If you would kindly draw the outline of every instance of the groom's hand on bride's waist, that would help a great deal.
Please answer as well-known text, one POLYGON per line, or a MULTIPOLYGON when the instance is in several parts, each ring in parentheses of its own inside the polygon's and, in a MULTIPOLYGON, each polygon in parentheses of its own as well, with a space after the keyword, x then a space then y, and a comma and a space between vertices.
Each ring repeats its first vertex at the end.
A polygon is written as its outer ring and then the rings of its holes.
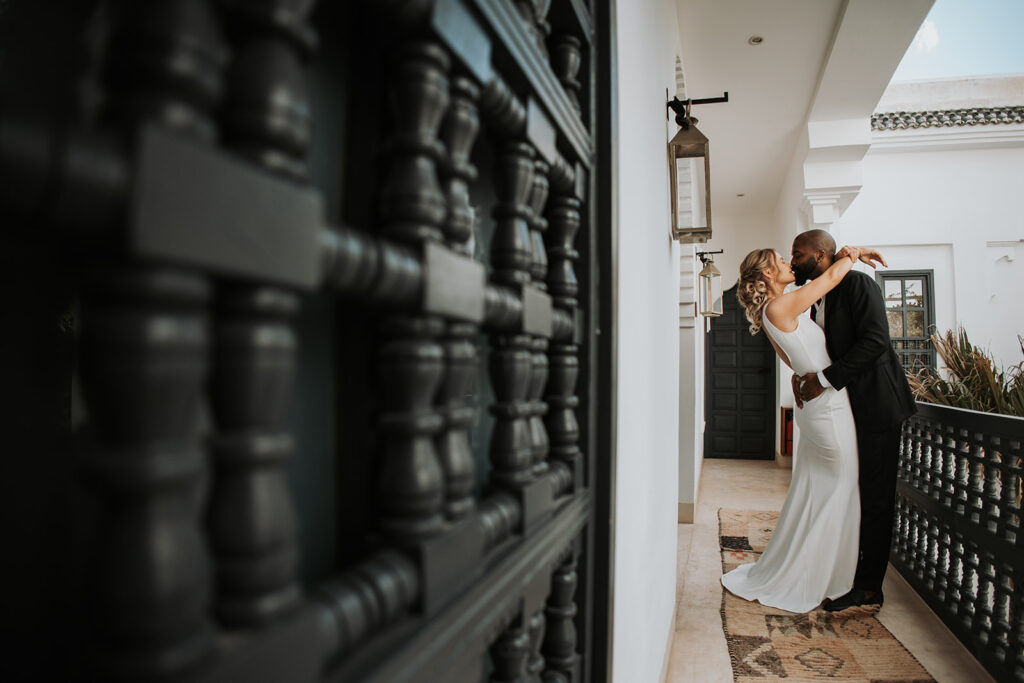
POLYGON ((824 388, 819 381, 817 373, 812 372, 801 376, 794 375, 794 395, 797 400, 797 406, 802 408, 804 402, 809 401, 819 396, 824 392, 824 388))

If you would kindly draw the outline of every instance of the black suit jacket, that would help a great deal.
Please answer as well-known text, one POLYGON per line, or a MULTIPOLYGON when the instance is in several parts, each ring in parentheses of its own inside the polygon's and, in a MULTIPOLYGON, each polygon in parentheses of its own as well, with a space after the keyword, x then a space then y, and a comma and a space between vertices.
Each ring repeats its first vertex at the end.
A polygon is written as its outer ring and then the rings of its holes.
POLYGON ((916 404, 897 354, 892 348, 884 305, 880 289, 871 277, 859 271, 851 271, 825 298, 825 332, 827 348, 833 363, 822 372, 835 389, 847 388, 858 431, 883 431, 893 428, 916 411, 916 404))

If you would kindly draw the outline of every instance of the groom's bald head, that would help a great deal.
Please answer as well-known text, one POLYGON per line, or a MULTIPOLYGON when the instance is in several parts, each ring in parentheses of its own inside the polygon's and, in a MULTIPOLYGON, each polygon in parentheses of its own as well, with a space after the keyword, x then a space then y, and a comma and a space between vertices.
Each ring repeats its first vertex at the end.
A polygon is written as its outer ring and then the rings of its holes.
POLYGON ((791 264, 796 280, 796 285, 802 285, 808 280, 815 278, 827 269, 833 262, 836 249, 835 241, 828 232, 818 229, 812 229, 797 235, 793 242, 791 264))
POLYGON ((826 257, 831 260, 834 256, 836 251, 836 244, 834 238, 826 231, 819 229, 812 229, 799 234, 794 240, 793 246, 816 252, 821 251, 825 252, 826 257))

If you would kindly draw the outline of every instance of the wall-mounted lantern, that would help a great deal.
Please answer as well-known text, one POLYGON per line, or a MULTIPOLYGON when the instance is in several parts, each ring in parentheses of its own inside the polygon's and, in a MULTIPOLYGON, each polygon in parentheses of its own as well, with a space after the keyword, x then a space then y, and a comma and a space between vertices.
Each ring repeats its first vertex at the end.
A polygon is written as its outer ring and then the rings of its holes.
POLYGON ((723 298, 722 277, 720 271, 716 268, 711 255, 723 253, 723 249, 712 252, 696 252, 696 256, 700 259, 704 267, 698 275, 699 281, 699 311, 701 315, 711 317, 723 315, 723 298))
POLYGON ((671 205, 672 237, 682 243, 706 243, 711 236, 711 210, 709 140, 696 127, 697 119, 690 115, 691 105, 728 102, 728 92, 723 97, 681 101, 677 97, 667 102, 667 107, 676 112, 675 121, 681 128, 668 144, 671 205))

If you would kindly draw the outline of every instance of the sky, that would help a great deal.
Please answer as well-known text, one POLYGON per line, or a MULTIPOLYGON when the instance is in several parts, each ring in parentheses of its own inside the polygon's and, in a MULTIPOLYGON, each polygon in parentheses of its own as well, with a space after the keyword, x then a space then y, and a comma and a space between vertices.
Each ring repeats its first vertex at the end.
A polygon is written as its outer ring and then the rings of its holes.
POLYGON ((937 0, 893 76, 893 81, 899 81, 1024 72, 1024 0, 937 0))

